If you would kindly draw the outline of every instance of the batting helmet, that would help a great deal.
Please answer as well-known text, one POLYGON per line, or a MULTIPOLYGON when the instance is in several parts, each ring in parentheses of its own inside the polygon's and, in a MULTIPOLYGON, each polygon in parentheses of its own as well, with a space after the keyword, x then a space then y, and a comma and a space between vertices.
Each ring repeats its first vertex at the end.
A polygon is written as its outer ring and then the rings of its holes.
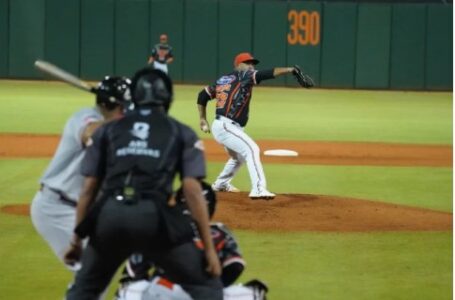
POLYGON ((147 67, 140 70, 134 75, 131 86, 132 98, 133 101, 136 106, 163 106, 167 110, 168 110, 173 99, 173 89, 171 80, 163 71, 147 67))
POLYGON ((114 77, 106 76, 98 85, 96 91, 96 103, 105 107, 109 110, 111 110, 120 105, 124 104, 125 101, 129 100, 130 96, 129 91, 131 83, 130 79, 123 77, 114 77))
MULTIPOLYGON (((210 219, 211 218, 215 212, 216 208, 216 205, 217 201, 215 192, 213 190, 209 184, 203 181, 201 181, 201 186, 203 191, 203 195, 206 201, 209 214, 210 219)), ((184 199, 183 190, 182 188, 179 188, 176 193, 176 194, 175 198, 177 202, 185 202, 186 200, 184 199)))

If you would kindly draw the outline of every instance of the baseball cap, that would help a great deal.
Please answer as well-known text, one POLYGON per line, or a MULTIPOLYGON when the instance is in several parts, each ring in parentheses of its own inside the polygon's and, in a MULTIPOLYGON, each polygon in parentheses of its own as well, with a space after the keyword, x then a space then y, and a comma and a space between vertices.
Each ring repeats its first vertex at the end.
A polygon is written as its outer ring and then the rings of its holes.
POLYGON ((237 55, 234 60, 234 66, 237 67, 240 63, 251 62, 255 65, 259 63, 260 61, 252 56, 251 54, 247 52, 244 52, 237 55))

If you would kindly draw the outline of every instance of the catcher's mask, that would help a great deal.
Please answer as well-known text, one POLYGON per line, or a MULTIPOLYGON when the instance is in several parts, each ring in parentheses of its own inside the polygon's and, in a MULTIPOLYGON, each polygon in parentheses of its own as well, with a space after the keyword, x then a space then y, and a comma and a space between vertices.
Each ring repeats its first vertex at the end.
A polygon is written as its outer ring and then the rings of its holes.
MULTIPOLYGON (((209 216, 211 219, 214 213, 215 213, 216 205, 217 201, 215 192, 214 192, 209 184, 203 181, 201 181, 201 188, 202 186, 203 195, 206 201, 208 209, 209 216)), ((183 194, 183 189, 179 188, 176 193, 175 197, 177 202, 186 202, 186 201, 183 194)))
POLYGON ((126 101, 130 100, 130 87, 131 83, 130 79, 123 77, 114 77, 106 76, 98 85, 96 89, 96 103, 104 107, 109 110, 112 110, 118 106, 123 105, 126 101))
POLYGON ((163 71, 147 67, 140 70, 133 77, 131 88, 132 99, 136 107, 145 106, 163 106, 167 112, 173 99, 173 89, 171 80, 163 71))

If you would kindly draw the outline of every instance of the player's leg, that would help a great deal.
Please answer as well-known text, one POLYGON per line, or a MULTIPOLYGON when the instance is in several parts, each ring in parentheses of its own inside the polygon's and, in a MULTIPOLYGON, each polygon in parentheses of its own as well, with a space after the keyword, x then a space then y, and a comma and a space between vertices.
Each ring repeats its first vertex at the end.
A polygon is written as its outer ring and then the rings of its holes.
POLYGON ((272 198, 276 195, 267 191, 266 184, 266 180, 261 161, 260 160, 260 151, 258 145, 238 126, 217 120, 215 120, 212 127, 212 131, 216 140, 228 148, 242 156, 246 162, 251 182, 251 190, 250 197, 255 198, 272 198))
POLYGON ((36 193, 31 205, 31 217, 33 225, 40 235, 44 238, 58 258, 59 260, 63 262, 63 256, 70 242, 74 227, 75 221, 76 208, 68 204, 61 201, 59 195, 44 188, 43 190, 36 193))
POLYGON ((134 281, 126 284, 119 289, 116 294, 114 300, 146 300, 147 298, 143 296, 149 288, 151 284, 151 282, 147 280, 140 280, 138 281, 134 281))
POLYGON ((195 300, 204 299, 222 300, 223 298, 222 291, 223 287, 220 279, 212 277, 205 270, 205 256, 203 252, 197 248, 193 242, 189 242, 177 246, 166 252, 156 257, 157 264, 164 269, 167 275, 171 281, 180 284, 187 293, 195 300))
POLYGON ((137 251, 142 252, 148 249, 148 241, 153 241, 157 231, 159 219, 157 215, 157 210, 155 202, 142 200, 135 203, 129 204, 111 198, 106 200, 97 217, 96 226, 90 234, 90 243, 84 251, 82 258, 82 267, 76 276, 75 282, 68 293, 68 299, 96 299, 109 283, 117 268, 133 253, 137 251))
POLYGON ((82 267, 79 272, 77 272, 75 280, 73 284, 67 292, 66 300, 71 300, 90 299, 97 300, 108 285, 115 273, 117 269, 128 256, 128 254, 123 251, 118 251, 118 249, 112 249, 109 251, 101 250, 94 246, 89 244, 84 250, 81 261, 82 267))
MULTIPOLYGON (((147 289, 144 294, 144 298, 141 300, 165 299, 180 300, 192 300, 191 296, 186 292, 183 289, 180 285, 170 282, 170 281, 159 276, 156 276, 150 281, 147 289)), ((130 300, 129 298, 125 300, 130 300)))
POLYGON ((231 285, 231 286, 227 287, 223 290, 224 300, 265 300, 268 289, 265 285, 264 287, 258 286, 249 286, 240 284, 231 285))
POLYGON ((215 191, 238 192, 240 191, 232 185, 231 182, 234 177, 238 171, 245 161, 241 155, 234 151, 227 148, 225 148, 228 153, 230 157, 220 174, 219 174, 212 187, 215 191))
POLYGON ((228 287, 224 288, 223 293, 223 299, 226 300, 256 300, 253 290, 246 287, 242 285, 233 285, 228 287))

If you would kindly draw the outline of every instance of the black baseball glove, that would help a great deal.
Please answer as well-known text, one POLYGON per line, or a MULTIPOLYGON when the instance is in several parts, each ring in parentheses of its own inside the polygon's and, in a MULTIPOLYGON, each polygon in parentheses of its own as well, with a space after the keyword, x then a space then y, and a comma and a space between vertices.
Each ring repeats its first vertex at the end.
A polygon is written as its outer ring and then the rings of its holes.
POLYGON ((310 88, 314 86, 314 82, 310 76, 303 73, 298 65, 294 65, 294 67, 293 74, 300 85, 305 88, 310 88))

